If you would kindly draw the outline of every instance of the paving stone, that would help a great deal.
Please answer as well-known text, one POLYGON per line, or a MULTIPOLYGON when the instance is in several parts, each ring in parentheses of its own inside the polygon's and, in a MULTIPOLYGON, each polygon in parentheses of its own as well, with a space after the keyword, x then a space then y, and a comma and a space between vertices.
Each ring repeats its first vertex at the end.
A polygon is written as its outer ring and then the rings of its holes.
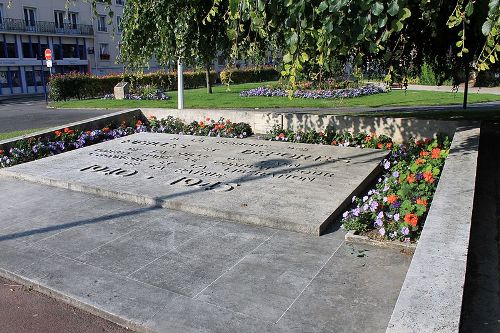
POLYGON ((273 231, 265 228, 260 228, 230 223, 220 223, 198 237, 189 241, 183 245, 131 275, 132 278, 175 292, 192 297, 200 292, 253 250, 264 242, 272 235, 273 231))
POLYGON ((196 237, 205 230, 217 224, 219 221, 189 214, 178 212, 163 210, 144 215, 144 223, 135 230, 100 247, 95 250, 82 255, 78 259, 88 263, 123 275, 127 275, 174 249, 191 239, 196 237))
POLYGON ((350 202, 350 198, 364 188, 380 171, 379 163, 387 155, 387 151, 318 145, 292 144, 248 139, 244 140, 147 133, 140 133, 128 137, 103 143, 62 154, 0 170, 2 174, 31 181, 143 204, 160 204, 167 208, 252 224, 319 235, 324 232, 328 225, 350 202))
POLYGON ((336 241, 330 238, 320 238, 312 236, 304 236, 288 232, 278 232, 273 238, 248 255, 236 266, 224 275, 197 297, 198 299, 270 322, 276 322, 286 309, 310 282, 342 242, 341 238, 336 241))
POLYGON ((40 260, 18 272, 19 275, 45 287, 54 289, 64 297, 98 308, 102 311, 119 316, 136 323, 143 323, 148 321, 160 310, 176 300, 180 296, 171 292, 128 279, 95 267, 67 258, 55 255, 44 260, 40 260))
POLYGON ((405 269, 410 263, 411 257, 400 253, 396 250, 379 248, 366 245, 358 245, 344 244, 335 254, 303 293, 277 323, 277 328, 281 329, 286 332, 384 332, 386 328, 401 286, 405 277, 405 269))

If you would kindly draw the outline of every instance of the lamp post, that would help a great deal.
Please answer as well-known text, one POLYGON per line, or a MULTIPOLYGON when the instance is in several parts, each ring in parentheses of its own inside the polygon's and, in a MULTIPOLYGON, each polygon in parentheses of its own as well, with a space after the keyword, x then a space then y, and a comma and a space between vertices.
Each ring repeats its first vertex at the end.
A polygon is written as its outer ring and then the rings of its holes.
POLYGON ((184 93, 183 74, 183 64, 181 59, 179 57, 178 62, 178 68, 177 72, 178 78, 178 109, 180 110, 184 109, 184 93))

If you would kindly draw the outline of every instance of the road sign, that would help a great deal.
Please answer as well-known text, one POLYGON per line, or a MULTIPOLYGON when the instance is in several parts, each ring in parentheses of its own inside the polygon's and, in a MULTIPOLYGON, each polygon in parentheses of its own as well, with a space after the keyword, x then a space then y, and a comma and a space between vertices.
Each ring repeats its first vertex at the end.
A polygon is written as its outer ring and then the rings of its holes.
POLYGON ((50 68, 53 66, 52 60, 46 60, 46 65, 49 69, 50 68))
POLYGON ((46 49, 45 52, 45 59, 48 60, 52 60, 52 51, 50 49, 46 49))

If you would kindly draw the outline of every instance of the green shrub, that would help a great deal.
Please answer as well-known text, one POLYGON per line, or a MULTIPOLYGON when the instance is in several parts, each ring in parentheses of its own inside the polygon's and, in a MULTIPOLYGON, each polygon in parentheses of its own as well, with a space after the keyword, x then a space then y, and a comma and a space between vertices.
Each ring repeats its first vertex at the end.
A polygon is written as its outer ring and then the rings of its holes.
POLYGON ((257 67, 253 68, 238 69, 236 68, 223 70, 220 74, 220 78, 222 83, 227 85, 232 83, 233 84, 251 83, 256 82, 274 81, 280 79, 280 73, 273 67, 257 67))
MULTIPOLYGON (((154 86, 162 89, 166 91, 177 89, 177 73, 168 73, 160 71, 151 73, 138 75, 130 75, 114 74, 103 76, 96 76, 87 74, 73 73, 53 76, 49 83, 49 96, 51 100, 57 101, 71 99, 99 98, 107 94, 112 94, 117 83, 123 81, 130 82, 134 87, 147 86, 154 86)), ((189 89, 204 87, 206 84, 206 72, 184 72, 184 88, 189 89)), ((215 72, 211 72, 211 82, 215 81, 216 76, 215 72)))

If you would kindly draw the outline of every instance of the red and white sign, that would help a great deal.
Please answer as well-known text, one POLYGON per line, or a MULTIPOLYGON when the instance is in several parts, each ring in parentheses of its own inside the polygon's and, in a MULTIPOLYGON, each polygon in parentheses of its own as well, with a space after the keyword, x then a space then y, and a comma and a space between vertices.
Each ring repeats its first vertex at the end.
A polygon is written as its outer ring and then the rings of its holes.
POLYGON ((50 49, 46 49, 45 52, 45 59, 48 60, 52 60, 52 51, 50 49))

